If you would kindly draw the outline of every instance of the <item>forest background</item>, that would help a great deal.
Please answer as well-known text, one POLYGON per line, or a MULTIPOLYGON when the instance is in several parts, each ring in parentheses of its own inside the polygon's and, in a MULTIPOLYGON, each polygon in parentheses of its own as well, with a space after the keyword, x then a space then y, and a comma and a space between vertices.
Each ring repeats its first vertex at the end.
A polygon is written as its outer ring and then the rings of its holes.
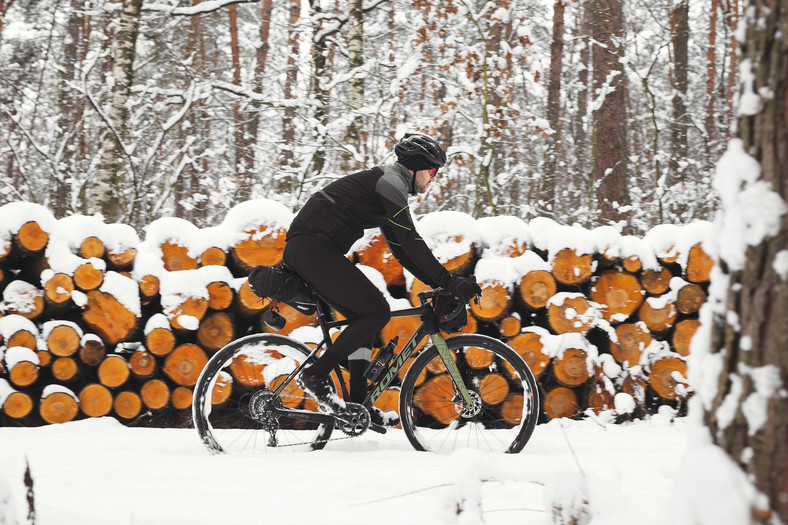
POLYGON ((204 1, 0 0, 0 205, 21 199, 42 204, 59 216, 100 213, 107 219, 141 228, 158 218, 175 214, 202 227, 217 224, 234 204, 252 198, 270 198, 296 209, 316 189, 347 172, 392 160, 391 148, 406 130, 434 134, 448 150, 450 161, 437 180, 439 188, 418 202, 417 214, 449 208, 480 216, 504 214, 529 219, 540 215, 588 227, 612 223, 627 233, 642 234, 654 225, 712 218, 717 202, 710 185, 714 169, 732 133, 738 79, 734 37, 742 9, 737 0, 493 0, 212 0, 204 1))

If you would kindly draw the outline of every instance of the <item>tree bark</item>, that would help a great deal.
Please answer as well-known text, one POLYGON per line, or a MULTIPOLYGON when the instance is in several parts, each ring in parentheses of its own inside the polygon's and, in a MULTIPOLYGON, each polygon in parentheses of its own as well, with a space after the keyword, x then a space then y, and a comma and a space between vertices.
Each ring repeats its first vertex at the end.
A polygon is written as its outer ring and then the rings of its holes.
POLYGON ((593 64, 593 80, 595 104, 594 116, 594 179, 597 185, 597 202, 599 213, 600 224, 626 222, 627 214, 620 208, 630 203, 627 185, 626 108, 624 84, 625 78, 621 60, 623 51, 620 46, 624 39, 622 6, 619 0, 591 0, 590 4, 593 14, 592 36, 594 41, 592 56, 593 64))
MULTIPOLYGON (((788 366, 788 280, 774 261, 788 251, 788 216, 785 205, 788 195, 788 42, 788 9, 784 2, 751 0, 748 7, 746 37, 741 50, 742 63, 750 63, 752 86, 742 85, 742 93, 758 99, 757 108, 741 107, 738 125, 744 151, 751 155, 760 166, 760 176, 756 181, 772 191, 759 193, 759 204, 774 215, 775 222, 761 240, 749 238, 743 262, 721 258, 722 279, 727 279, 727 295, 715 297, 724 308, 714 312, 709 351, 722 365, 713 402, 704 404, 704 421, 710 431, 713 441, 723 449, 768 500, 769 509, 760 508, 753 502, 752 523, 773 523, 774 514, 783 522, 788 522, 788 396, 784 395, 788 366), (736 413, 731 421, 720 409, 724 401, 735 403, 736 413), (762 407, 764 418, 760 423, 750 417, 754 403, 762 407), (767 206, 770 199, 774 204, 770 211, 767 206)), ((723 197, 724 214, 737 211, 725 209, 731 205, 723 197)))
POLYGON ((688 90, 688 53, 689 31, 689 0, 682 0, 674 7, 671 16, 673 57, 673 96, 672 100, 673 118, 671 125, 671 153, 670 168, 675 182, 685 183, 686 178, 681 164, 688 156, 687 132, 690 125, 688 110, 685 102, 688 90))
POLYGON ((555 217, 553 211, 556 205, 556 179, 557 159, 562 137, 562 131, 560 122, 562 73, 565 0, 555 0, 554 7, 552 38, 550 50, 550 76, 548 85, 547 118, 553 133, 550 137, 544 166, 541 178, 541 188, 540 195, 542 215, 549 217, 555 217))
MULTIPOLYGON (((348 105, 351 121, 346 134, 345 142, 353 151, 360 150, 361 124, 361 118, 358 113, 364 102, 364 80, 360 70, 364 65, 363 46, 364 42, 363 23, 363 0, 351 0, 348 2, 349 18, 348 45, 348 60, 350 69, 353 75, 349 82, 348 105)), ((354 171, 358 167, 355 158, 348 153, 344 158, 343 166, 346 171, 354 171)))

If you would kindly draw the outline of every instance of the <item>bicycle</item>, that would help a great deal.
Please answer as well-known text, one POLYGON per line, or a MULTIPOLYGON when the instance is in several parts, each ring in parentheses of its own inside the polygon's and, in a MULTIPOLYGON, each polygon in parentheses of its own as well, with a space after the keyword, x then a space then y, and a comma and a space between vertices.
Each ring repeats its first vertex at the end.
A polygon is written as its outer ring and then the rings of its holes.
MULTIPOLYGON (((323 340, 313 348, 290 337, 268 333, 252 334, 232 342, 212 356, 203 370, 194 389, 193 410, 194 424, 205 446, 213 453, 252 453, 323 449, 331 440, 355 437, 370 429, 383 434, 387 429, 370 423, 368 410, 408 363, 409 365, 400 385, 399 412, 402 428, 414 449, 444 453, 470 447, 495 452, 518 453, 530 439, 538 418, 539 397, 535 379, 522 357, 500 340, 478 334, 463 334, 443 337, 440 330, 459 314, 467 316, 465 303, 445 314, 436 311, 436 307, 453 295, 440 289, 419 293, 420 306, 391 312, 393 317, 420 316, 421 323, 398 353, 392 352, 396 338, 381 349, 372 361, 379 368, 363 404, 347 403, 348 411, 341 416, 318 411, 316 402, 301 391, 294 380, 301 369, 314 360, 323 346, 330 349, 330 331, 348 324, 349 320, 331 320, 318 295, 308 287, 311 294, 323 340), (431 344, 416 352, 424 337, 430 337, 431 344), (338 438, 330 438, 336 427, 345 435, 338 438), (431 384, 429 391, 421 383, 431 384)), ((348 400, 347 386, 341 371, 336 368, 332 375, 335 387, 348 400)))

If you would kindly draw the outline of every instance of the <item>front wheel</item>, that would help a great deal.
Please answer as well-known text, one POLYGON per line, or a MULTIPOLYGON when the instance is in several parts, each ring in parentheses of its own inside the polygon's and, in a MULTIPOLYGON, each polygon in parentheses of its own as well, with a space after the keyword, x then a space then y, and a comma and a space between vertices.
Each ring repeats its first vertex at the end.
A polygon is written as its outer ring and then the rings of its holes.
POLYGON ((278 394, 273 393, 297 366, 306 359, 310 352, 309 348, 298 341, 276 334, 254 334, 232 342, 220 350, 208 361, 194 389, 193 416, 195 426, 203 442, 210 451, 216 453, 250 454, 322 449, 333 431, 333 424, 315 424, 279 415, 275 409, 285 408, 317 411, 317 403, 301 391, 293 380, 278 394))
POLYGON ((402 426, 411 444, 418 450, 446 453, 462 448, 472 448, 493 452, 518 453, 532 436, 538 418, 539 400, 535 379, 523 359, 513 350, 501 341, 476 333, 446 338, 446 342, 464 383, 470 394, 471 404, 464 403, 435 346, 431 345, 418 355, 404 377, 400 394, 400 416, 402 426))

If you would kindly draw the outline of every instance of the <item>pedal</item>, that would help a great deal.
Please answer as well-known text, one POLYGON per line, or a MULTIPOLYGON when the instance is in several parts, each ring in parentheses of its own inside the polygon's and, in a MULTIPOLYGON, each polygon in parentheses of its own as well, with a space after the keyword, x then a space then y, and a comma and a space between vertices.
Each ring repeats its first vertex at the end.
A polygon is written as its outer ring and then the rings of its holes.
POLYGON ((382 434, 386 434, 387 432, 387 427, 370 422, 369 429, 370 430, 377 433, 382 434))

